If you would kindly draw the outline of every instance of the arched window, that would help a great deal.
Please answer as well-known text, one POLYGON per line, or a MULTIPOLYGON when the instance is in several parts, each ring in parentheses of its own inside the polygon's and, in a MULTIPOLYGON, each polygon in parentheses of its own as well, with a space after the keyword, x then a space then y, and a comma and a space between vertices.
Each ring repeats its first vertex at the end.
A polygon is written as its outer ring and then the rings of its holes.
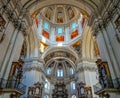
POLYGON ((44 86, 45 90, 48 90, 49 88, 48 82, 47 84, 46 82, 44 86))
POLYGON ((51 68, 47 68, 46 72, 49 76, 51 73, 51 68))
POLYGON ((73 75, 74 73, 74 69, 72 68, 70 68, 70 75, 73 75))
POLYGON ((76 89, 76 86, 74 82, 71 82, 71 89, 72 91, 76 89))
POLYGON ((58 69, 57 72, 57 76, 59 77, 63 77, 63 70, 62 69, 58 69))
POLYGON ((48 95, 44 95, 44 98, 49 98, 49 96, 48 95))
POLYGON ((76 95, 72 95, 72 98, 76 98, 76 95))

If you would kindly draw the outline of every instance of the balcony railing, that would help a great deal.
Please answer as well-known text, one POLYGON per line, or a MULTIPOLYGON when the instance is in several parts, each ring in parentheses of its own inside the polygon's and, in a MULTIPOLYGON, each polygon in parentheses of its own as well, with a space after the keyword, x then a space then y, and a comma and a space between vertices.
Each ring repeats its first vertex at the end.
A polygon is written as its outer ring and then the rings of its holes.
POLYGON ((117 89, 119 89, 120 87, 120 78, 115 78, 117 79, 113 79, 112 82, 108 81, 103 81, 106 82, 102 84, 101 82, 100 84, 100 82, 93 86, 94 88, 94 92, 96 93, 101 91, 105 89, 114 89, 112 88, 117 89))
POLYGON ((14 89, 19 91, 23 93, 25 93, 26 90, 26 86, 23 84, 18 82, 20 81, 16 80, 12 80, 14 79, 10 80, 6 80, 2 78, 0 78, 0 89, 14 89))

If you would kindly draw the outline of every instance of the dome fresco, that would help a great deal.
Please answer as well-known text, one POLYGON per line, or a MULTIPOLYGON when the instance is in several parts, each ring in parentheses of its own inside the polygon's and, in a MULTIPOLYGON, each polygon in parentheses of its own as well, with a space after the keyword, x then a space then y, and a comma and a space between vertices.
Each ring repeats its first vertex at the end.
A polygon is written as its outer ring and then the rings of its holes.
POLYGON ((78 10, 80 9, 66 5, 53 5, 55 6, 51 6, 43 8, 40 12, 41 12, 42 16, 43 16, 50 22, 54 24, 66 24, 70 22, 79 16, 80 12, 78 10))
MULTIPOLYGON (((73 63, 74 62, 76 61, 76 58, 71 54, 67 52, 63 51, 55 51, 57 52, 53 52, 47 55, 46 56, 44 59, 45 63, 46 62, 50 60, 52 59, 50 58, 61 58, 62 57, 70 59, 73 63)), ((56 60, 60 60, 60 61, 62 60, 58 59, 56 60)))

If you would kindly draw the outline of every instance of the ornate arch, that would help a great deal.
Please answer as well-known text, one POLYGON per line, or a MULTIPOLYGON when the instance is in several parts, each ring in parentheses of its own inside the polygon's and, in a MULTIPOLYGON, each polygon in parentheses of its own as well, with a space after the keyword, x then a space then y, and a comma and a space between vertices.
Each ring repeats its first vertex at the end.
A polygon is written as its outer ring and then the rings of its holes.
POLYGON ((41 58, 44 59, 48 54, 58 51, 62 51, 72 54, 76 59, 77 61, 79 59, 78 54, 73 50, 69 47, 55 47, 51 48, 52 47, 48 48, 42 55, 41 58))

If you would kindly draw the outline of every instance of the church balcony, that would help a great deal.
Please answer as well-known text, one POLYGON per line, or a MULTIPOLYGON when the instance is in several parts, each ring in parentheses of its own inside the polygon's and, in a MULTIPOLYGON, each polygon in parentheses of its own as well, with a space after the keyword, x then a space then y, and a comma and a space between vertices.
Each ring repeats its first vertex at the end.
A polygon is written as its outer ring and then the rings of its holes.
MULTIPOLYGON (((93 86, 94 88, 94 93, 101 96, 101 95, 104 96, 111 95, 111 93, 115 92, 113 93, 117 92, 116 93, 120 92, 120 78, 115 78, 117 79, 113 79, 112 82, 108 81, 105 81, 101 83, 100 82, 93 86)), ((111 98, 111 97, 110 96, 110 98, 111 98)))
POLYGON ((15 80, 11 79, 13 80, 6 80, 2 78, 0 80, 0 96, 2 94, 9 93, 10 95, 11 96, 14 92, 15 95, 14 96, 18 95, 16 96, 20 95, 19 96, 24 94, 26 90, 26 86, 23 84, 19 82, 21 81, 15 80))

